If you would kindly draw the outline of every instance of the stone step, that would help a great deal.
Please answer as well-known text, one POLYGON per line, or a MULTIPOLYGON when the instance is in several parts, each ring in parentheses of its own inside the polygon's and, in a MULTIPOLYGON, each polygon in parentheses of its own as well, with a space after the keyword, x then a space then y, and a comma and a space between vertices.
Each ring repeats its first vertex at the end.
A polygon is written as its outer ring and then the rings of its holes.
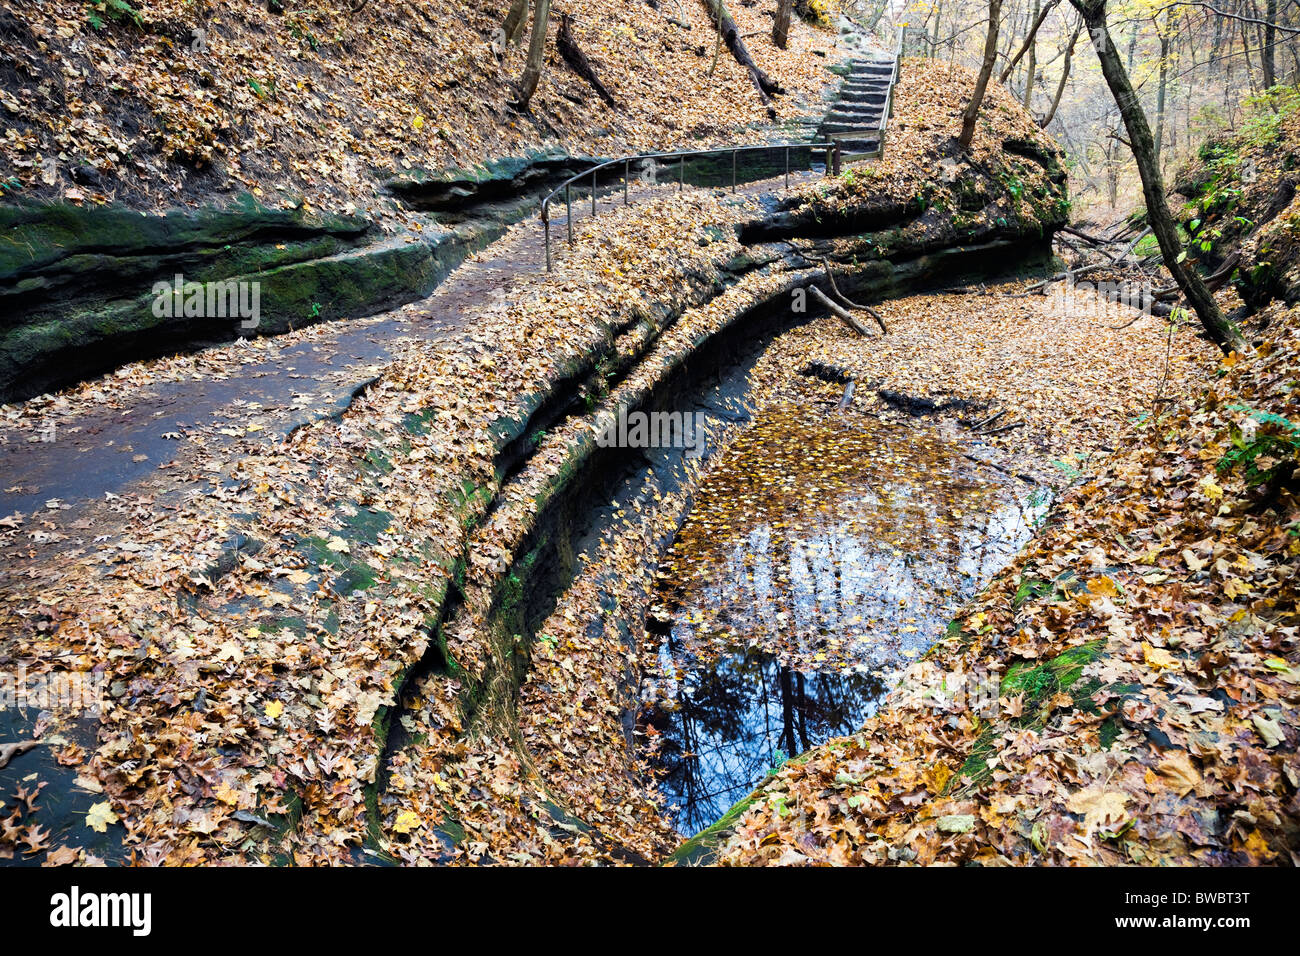
POLYGON ((841 92, 839 99, 840 103, 883 105, 886 99, 887 92, 883 90, 877 91, 846 90, 841 92))
POLYGON ((835 141, 840 146, 841 154, 870 153, 877 152, 879 145, 878 138, 835 136, 835 141))
POLYGON ((893 71, 892 63, 887 65, 876 65, 851 68, 847 76, 854 77, 889 77, 893 71))
POLYGON ((821 126, 822 136, 833 136, 843 133, 856 133, 862 135, 875 134, 878 130, 878 124, 868 124, 856 121, 833 121, 829 120, 821 126))
POLYGON ((842 89, 847 89, 861 91, 882 91, 887 90, 890 86, 888 79, 883 79, 879 80, 846 80, 842 85, 842 89))
POLYGON ((852 112, 874 111, 879 112, 884 110, 884 94, 876 94, 880 98, 875 100, 862 100, 845 98, 837 101, 831 105, 829 109, 852 112))
POLYGON ((876 122, 883 114, 883 106, 876 104, 860 104, 843 103, 834 105, 827 114, 827 119, 857 119, 864 122, 876 122))

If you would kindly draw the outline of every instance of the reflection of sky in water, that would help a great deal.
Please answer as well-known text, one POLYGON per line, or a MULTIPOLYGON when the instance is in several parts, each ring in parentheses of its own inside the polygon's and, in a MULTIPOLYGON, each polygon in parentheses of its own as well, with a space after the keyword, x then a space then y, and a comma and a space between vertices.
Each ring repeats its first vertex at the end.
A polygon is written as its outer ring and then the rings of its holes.
POLYGON ((1028 514, 1015 504, 1013 490, 962 458, 961 450, 922 428, 900 431, 875 422, 805 421, 789 412, 765 416, 711 469, 665 566, 656 615, 662 636, 658 674, 646 675, 641 720, 658 750, 654 759, 683 833, 695 832, 717 819, 780 759, 857 729, 881 699, 890 672, 903 667, 939 635, 958 607, 1000 568, 1029 535, 1028 514))

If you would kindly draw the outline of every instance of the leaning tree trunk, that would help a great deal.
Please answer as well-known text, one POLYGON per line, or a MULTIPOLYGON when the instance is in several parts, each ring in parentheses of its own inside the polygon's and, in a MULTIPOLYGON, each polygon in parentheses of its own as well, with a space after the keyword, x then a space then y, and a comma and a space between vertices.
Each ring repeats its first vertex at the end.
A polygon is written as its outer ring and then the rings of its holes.
POLYGON ((518 44, 526 25, 529 0, 513 0, 501 29, 507 44, 514 45, 518 44))
POLYGON ((723 42, 739 64, 746 69, 771 117, 775 118, 775 110, 771 102, 771 95, 784 93, 784 89, 757 66, 744 43, 734 21, 728 12, 722 0, 704 0, 711 17, 720 33, 723 42))
POLYGON ((972 98, 965 112, 959 142, 961 148, 969 148, 973 139, 980 108, 998 55, 998 39, 1000 24, 1001 0, 989 0, 989 23, 983 59, 972 98))
POLYGON ((1093 41, 1103 73, 1129 133, 1129 140, 1142 182, 1149 223, 1158 241, 1166 265, 1183 294, 1198 316, 1207 334, 1226 352, 1235 349, 1244 353, 1248 348, 1239 331, 1224 318, 1212 295, 1201 278, 1182 261, 1182 250, 1167 202, 1150 127, 1109 33, 1104 0, 1070 0, 1083 18, 1093 41))
POLYGON ((772 32, 773 44, 782 49, 786 49, 788 44, 788 38, 793 0, 778 0, 777 10, 772 32))
POLYGON ((1083 26, 1081 18, 1076 25, 1065 51, 1062 75, 1049 110, 1039 123, 1040 127, 1045 128, 1049 125, 1056 114, 1060 105, 1070 74, 1073 53, 1083 26))
POLYGON ((521 110, 527 109, 538 85, 542 72, 549 22, 550 0, 536 0, 527 60, 524 71, 518 85, 519 95, 514 105, 521 110))
POLYGON ((1035 43, 1037 33, 1048 15, 1060 0, 1050 0, 1046 5, 1035 8, 1030 27, 1025 39, 1017 53, 1010 59, 999 76, 999 83, 1006 83, 1014 69, 1025 54, 1031 51, 1035 43))

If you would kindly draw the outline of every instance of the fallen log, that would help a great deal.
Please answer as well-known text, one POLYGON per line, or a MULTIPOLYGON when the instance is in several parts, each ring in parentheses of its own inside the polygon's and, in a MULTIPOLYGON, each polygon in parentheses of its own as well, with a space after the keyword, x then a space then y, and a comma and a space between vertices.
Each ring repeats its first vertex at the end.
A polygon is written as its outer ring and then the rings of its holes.
POLYGON ((812 362, 800 369, 798 373, 802 376, 816 378, 830 383, 843 385, 854 380, 854 376, 847 370, 839 366, 833 366, 818 362, 812 362))
POLYGON ((747 70, 771 118, 775 119, 776 110, 771 101, 771 96, 785 93, 782 86, 758 67, 746 47, 735 23, 725 6, 723 0, 703 0, 722 40, 737 62, 747 70))
POLYGON ((877 389, 876 394, 884 402, 894 408, 913 416, 930 415, 952 410, 961 411, 978 405, 969 399, 957 398, 941 401, 924 396, 916 396, 888 389, 877 389))
POLYGON ((591 62, 578 45, 571 28, 571 17, 567 12, 561 15, 560 27, 557 36, 557 47, 567 65, 577 74, 584 79, 611 108, 618 108, 618 103, 599 78, 591 62))

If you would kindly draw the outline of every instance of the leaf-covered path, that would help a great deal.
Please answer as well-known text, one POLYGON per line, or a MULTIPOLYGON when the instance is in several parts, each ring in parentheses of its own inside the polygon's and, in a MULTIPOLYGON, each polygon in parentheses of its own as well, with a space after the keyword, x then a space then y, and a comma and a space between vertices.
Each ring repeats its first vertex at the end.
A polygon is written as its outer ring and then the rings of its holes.
MULTIPOLYGON (((267 448, 304 423, 337 414, 409 346, 444 339, 453 332, 472 331, 474 313, 485 305, 505 305, 522 276, 534 275, 545 267, 544 234, 538 219, 530 218, 463 264, 427 299, 368 318, 327 323, 277 337, 249 339, 191 354, 135 363, 81 386, 12 406, 0 424, 0 516, 44 514, 84 532, 100 526, 85 513, 108 498, 130 496, 156 499, 192 485, 200 460, 229 460, 267 448)), ((562 204, 552 210, 552 240, 558 253, 568 224, 562 204)), ((629 195, 634 204, 672 191, 672 186, 638 186, 629 195)), ((780 182, 764 181, 737 188, 740 195, 759 195, 779 188, 780 182)), ((621 203, 621 193, 614 191, 598 198, 599 215, 621 203)), ((574 224, 590 217, 587 195, 574 201, 574 224)), ((791 185, 815 179, 816 173, 793 172, 791 185)), ((210 492, 213 484, 202 481, 197 488, 210 492)))

